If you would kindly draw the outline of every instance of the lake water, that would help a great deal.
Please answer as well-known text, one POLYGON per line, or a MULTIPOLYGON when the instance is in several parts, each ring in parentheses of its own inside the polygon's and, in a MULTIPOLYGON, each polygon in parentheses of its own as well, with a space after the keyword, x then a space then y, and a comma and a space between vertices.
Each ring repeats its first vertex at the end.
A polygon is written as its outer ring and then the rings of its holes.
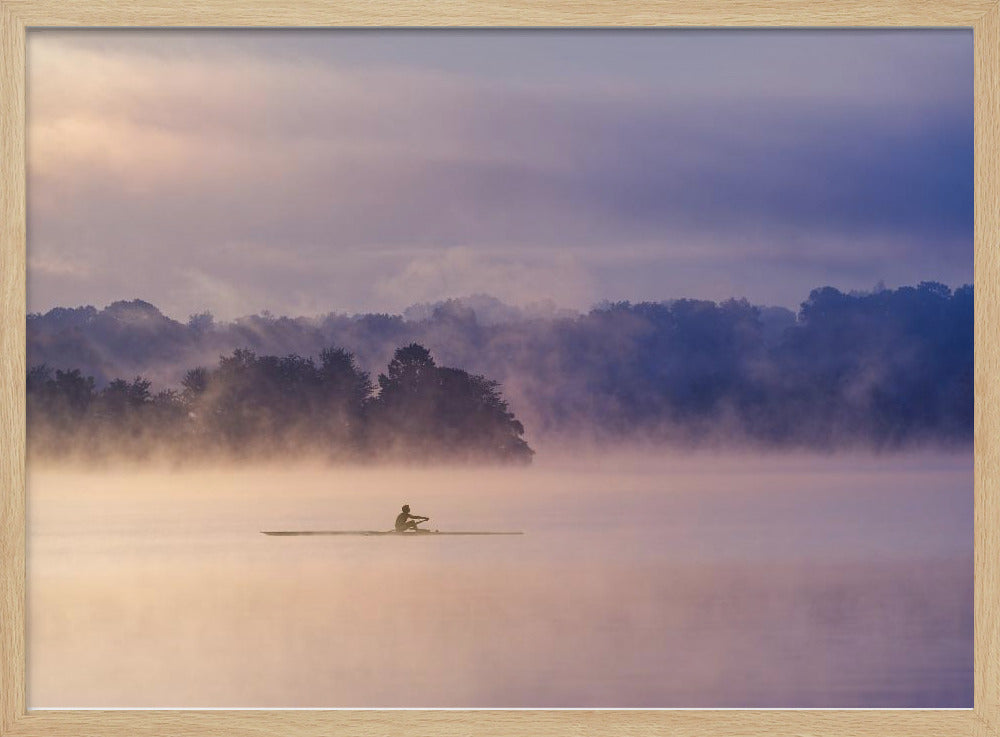
POLYGON ((525 469, 246 467, 225 470, 29 469, 28 632, 28 701, 33 707, 971 707, 973 681, 973 475, 971 454, 897 456, 581 455, 545 456, 525 469), (442 530, 523 530, 523 537, 267 537, 264 529, 388 529, 404 501, 442 530))

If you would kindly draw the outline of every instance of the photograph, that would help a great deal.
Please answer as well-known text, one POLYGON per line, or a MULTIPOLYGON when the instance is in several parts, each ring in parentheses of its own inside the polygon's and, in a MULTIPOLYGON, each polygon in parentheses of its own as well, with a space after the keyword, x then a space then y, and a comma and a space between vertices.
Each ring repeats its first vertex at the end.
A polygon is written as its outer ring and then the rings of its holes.
POLYGON ((974 686, 974 41, 972 29, 401 29, 28 28, 25 41, 26 363, 26 700, 28 709, 972 709, 974 686))

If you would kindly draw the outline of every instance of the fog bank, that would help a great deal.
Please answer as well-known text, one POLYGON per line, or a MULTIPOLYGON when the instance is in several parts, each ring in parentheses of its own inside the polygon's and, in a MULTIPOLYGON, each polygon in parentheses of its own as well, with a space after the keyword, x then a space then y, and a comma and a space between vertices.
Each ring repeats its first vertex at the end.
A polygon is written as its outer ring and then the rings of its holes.
POLYGON ((567 313, 547 304, 518 309, 486 297, 415 306, 404 315, 371 314, 289 318, 263 314, 219 324, 208 314, 193 315, 186 324, 171 320, 145 301, 117 302, 101 310, 91 307, 52 310, 28 319, 28 364, 79 370, 100 388, 116 377, 144 376, 159 388, 178 388, 186 372, 198 366, 213 366, 222 354, 245 347, 261 355, 316 357, 325 349, 340 348, 350 352, 363 372, 379 372, 399 347, 417 341, 443 363, 495 381, 530 442, 556 438, 607 443, 649 441, 683 446, 740 444, 784 448, 870 447, 888 449, 919 445, 967 445, 972 439, 973 393, 973 290, 926 282, 915 286, 848 295, 830 287, 814 290, 797 313, 752 305, 744 300, 603 304, 585 314, 567 313))
POLYGON ((243 465, 172 473, 147 468, 96 472, 28 467, 28 697, 31 707, 749 707, 970 707, 973 699, 972 454, 814 456, 701 454, 540 456, 533 467, 512 469, 342 468, 243 465), (388 529, 403 502, 440 530, 521 530, 513 537, 266 537, 260 529, 388 529))

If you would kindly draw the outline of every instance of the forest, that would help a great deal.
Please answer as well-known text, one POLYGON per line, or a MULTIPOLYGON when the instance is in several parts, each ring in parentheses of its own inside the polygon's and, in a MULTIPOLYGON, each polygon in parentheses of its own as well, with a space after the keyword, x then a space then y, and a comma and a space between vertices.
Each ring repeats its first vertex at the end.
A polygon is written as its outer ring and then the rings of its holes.
POLYGON ((148 378, 116 379, 97 391, 93 376, 84 376, 78 369, 54 371, 43 364, 30 369, 27 379, 28 448, 43 457, 88 460, 127 457, 139 459, 156 456, 174 460, 193 460, 219 457, 264 459, 308 455, 334 460, 405 459, 528 463, 534 452, 523 439, 524 428, 509 410, 494 381, 453 368, 437 366, 429 351, 416 343, 397 349, 385 373, 378 375, 378 395, 367 373, 359 369, 352 355, 339 347, 322 350, 318 361, 296 355, 263 357, 243 348, 221 358, 215 368, 196 367, 185 374, 180 391, 167 389, 153 393, 148 378))
POLYGON ((544 304, 513 308, 485 295, 414 306, 401 315, 376 314, 279 317, 264 313, 221 323, 205 312, 178 323, 141 299, 105 307, 60 308, 28 318, 28 409, 31 445, 47 455, 83 444, 135 455, 168 446, 187 456, 210 452, 258 456, 306 449, 331 457, 408 457, 526 461, 533 455, 530 443, 648 443, 686 447, 718 444, 781 448, 894 450, 920 446, 969 446, 973 431, 973 288, 927 283, 851 294, 827 286, 812 291, 797 312, 736 301, 606 302, 582 314, 544 304), (376 366, 389 366, 371 382, 376 366), (430 352, 451 367, 437 366, 430 352))

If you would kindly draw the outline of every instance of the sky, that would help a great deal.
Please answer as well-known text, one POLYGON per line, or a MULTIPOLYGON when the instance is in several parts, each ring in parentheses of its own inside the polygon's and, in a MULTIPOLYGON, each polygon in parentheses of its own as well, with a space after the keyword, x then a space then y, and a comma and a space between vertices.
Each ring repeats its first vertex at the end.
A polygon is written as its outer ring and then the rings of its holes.
POLYGON ((562 307, 585 310, 601 300, 746 299, 795 309, 818 285, 858 290, 935 280, 954 286, 973 281, 973 51, 971 30, 736 31, 644 30, 231 30, 227 31, 31 30, 28 39, 28 311, 142 298, 179 320, 207 309, 223 320, 254 313, 399 312, 411 304, 484 293, 517 305, 551 301, 562 307))

